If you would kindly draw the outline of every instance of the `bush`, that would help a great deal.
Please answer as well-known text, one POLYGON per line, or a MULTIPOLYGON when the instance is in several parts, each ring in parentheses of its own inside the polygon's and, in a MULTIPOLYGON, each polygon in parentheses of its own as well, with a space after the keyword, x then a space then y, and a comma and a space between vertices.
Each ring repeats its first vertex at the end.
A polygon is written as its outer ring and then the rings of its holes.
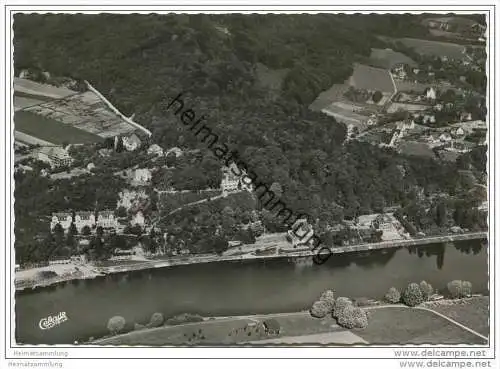
POLYGON ((194 322, 199 322, 203 321, 203 317, 197 314, 189 314, 185 313, 173 317, 168 319, 164 322, 168 325, 177 325, 185 323, 194 322))
POLYGON ((423 302, 423 298, 422 293, 418 284, 414 283, 410 283, 403 293, 402 300, 405 304, 412 307, 418 305, 423 302))
POLYGON ((391 287, 388 291, 385 296, 385 300, 390 303, 394 304, 399 303, 401 299, 401 295, 399 291, 399 290, 394 287, 391 287))
POLYGON ((116 334, 123 330, 125 326, 126 322, 124 317, 119 316, 115 316, 111 318, 110 318, 108 322, 107 327, 111 334, 116 334))
POLYGON ((314 303, 310 311, 311 316, 315 317, 316 318, 322 318, 326 316, 331 310, 331 309, 328 303, 324 301, 320 300, 314 303))
POLYGON ((341 326, 349 329, 356 328, 365 328, 368 324, 368 318, 366 313, 363 309, 359 307, 355 307, 351 305, 347 305, 340 311, 338 316, 337 323, 341 326))
POLYGON ((158 327, 162 325, 164 321, 164 318, 162 314, 160 313, 154 313, 151 317, 148 327, 158 327))
POLYGON ((141 324, 135 323, 134 326, 134 330, 140 330, 145 328, 145 326, 141 324))
POLYGON ((334 318, 338 318, 339 315, 342 310, 348 306, 352 306, 352 302, 349 298, 343 297, 338 297, 335 303, 334 309, 333 310, 332 315, 334 318))
POLYGON ((328 305, 330 309, 329 313, 330 312, 332 311, 335 305, 335 295, 333 290, 325 290, 327 291, 323 292, 320 298, 320 301, 323 301, 328 304, 328 305))
POLYGON ((470 282, 466 281, 457 280, 453 280, 447 284, 447 288, 452 298, 462 298, 470 296, 472 293, 472 285, 470 282))
POLYGON ((425 281, 421 281, 419 286, 422 293, 422 298, 423 296, 424 301, 428 301, 433 293, 433 288, 430 284, 425 281))

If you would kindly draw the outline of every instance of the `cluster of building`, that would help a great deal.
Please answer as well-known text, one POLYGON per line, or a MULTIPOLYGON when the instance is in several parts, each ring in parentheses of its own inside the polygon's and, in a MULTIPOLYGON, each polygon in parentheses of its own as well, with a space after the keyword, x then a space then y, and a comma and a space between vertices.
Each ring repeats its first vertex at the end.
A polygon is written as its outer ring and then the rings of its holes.
MULTIPOLYGON (((74 213, 70 212, 56 212, 52 214, 50 226, 52 232, 58 223, 66 233, 73 223, 74 224, 78 233, 81 233, 84 228, 87 227, 92 230, 98 227, 108 230, 116 230, 124 228, 119 222, 117 216, 115 216, 115 212, 111 210, 104 210, 99 212, 87 211, 79 211, 74 213)), ((138 210, 132 218, 130 224, 134 225, 145 226, 145 219, 143 213, 138 210)))

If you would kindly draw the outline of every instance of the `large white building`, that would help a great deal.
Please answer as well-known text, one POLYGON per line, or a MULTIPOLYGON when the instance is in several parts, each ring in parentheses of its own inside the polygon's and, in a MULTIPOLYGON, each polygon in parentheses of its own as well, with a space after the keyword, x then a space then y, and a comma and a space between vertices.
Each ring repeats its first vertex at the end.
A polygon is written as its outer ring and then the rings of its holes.
POLYGON ((144 216, 141 211, 139 211, 132 217, 131 221, 131 225, 137 225, 141 226, 141 227, 145 225, 145 220, 144 216))
POLYGON ((48 163, 53 168, 54 168, 71 164, 72 160, 67 150, 62 147, 58 146, 45 146, 34 150, 32 155, 36 159, 48 163))
POLYGON ((96 227, 96 221, 94 213, 89 211, 84 211, 80 212, 76 212, 74 221, 78 232, 80 233, 82 229, 86 226, 88 226, 91 230, 95 225, 96 227))
POLYGON ((57 212, 52 214, 52 218, 51 220, 50 227, 51 231, 53 231, 56 225, 60 224, 64 230, 65 231, 67 231, 71 225, 72 221, 72 217, 71 213, 67 212, 57 212))
POLYGON ((100 226, 104 228, 115 228, 118 226, 118 222, 115 216, 113 211, 102 211, 98 213, 97 222, 97 226, 100 226))
POLYGON ((134 175, 134 179, 137 183, 138 182, 146 184, 149 183, 152 177, 151 171, 148 169, 136 169, 134 175))

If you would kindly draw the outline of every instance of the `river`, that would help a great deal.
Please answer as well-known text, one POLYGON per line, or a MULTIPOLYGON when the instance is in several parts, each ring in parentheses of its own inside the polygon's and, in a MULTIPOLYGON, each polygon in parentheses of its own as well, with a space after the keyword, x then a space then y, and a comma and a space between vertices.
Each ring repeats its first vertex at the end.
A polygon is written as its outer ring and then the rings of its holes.
POLYGON ((204 316, 218 316, 297 311, 308 309, 313 301, 326 289, 336 289, 338 296, 382 298, 391 285, 401 289, 411 282, 427 281, 442 291, 453 278, 472 281, 474 293, 488 293, 488 282, 487 245, 475 240, 455 243, 383 250, 360 254, 345 254, 332 256, 324 265, 297 265, 290 260, 283 259, 271 260, 226 262, 180 266, 115 274, 88 280, 69 281, 62 284, 33 290, 16 292, 16 339, 18 343, 39 344, 71 343, 105 335, 107 320, 115 315, 122 315, 129 324, 147 322, 152 313, 161 311, 166 317, 185 312, 198 313, 204 316), (41 330, 38 322, 43 318, 56 315, 65 311, 68 320, 50 329, 41 330))

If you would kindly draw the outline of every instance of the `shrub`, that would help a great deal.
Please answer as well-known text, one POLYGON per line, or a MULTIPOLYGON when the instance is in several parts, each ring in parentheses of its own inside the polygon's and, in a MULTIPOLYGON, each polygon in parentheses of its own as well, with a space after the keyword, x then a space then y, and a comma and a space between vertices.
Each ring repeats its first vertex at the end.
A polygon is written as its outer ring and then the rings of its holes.
POLYGON ((116 334, 123 330, 123 327, 124 329, 126 323, 125 318, 124 318, 120 316, 115 316, 111 318, 110 318, 108 322, 107 327, 111 334, 116 334))
POLYGON ((135 323, 134 326, 134 330, 140 330, 145 328, 145 326, 141 324, 135 323))
POLYGON ((421 291, 422 295, 424 301, 428 301, 433 293, 433 288, 430 284, 425 281, 421 281, 419 286, 421 291))
POLYGON ((310 311, 311 316, 318 318, 322 318, 326 316, 331 310, 327 302, 320 300, 314 303, 310 311))
POLYGON ((462 281, 462 293, 464 297, 470 297, 472 294, 472 283, 468 281, 462 281))
POLYGON ((394 287, 391 287, 388 291, 385 296, 385 300, 390 303, 394 304, 399 303, 401 299, 401 295, 399 291, 399 290, 394 287))
POLYGON ((369 299, 364 297, 359 297, 361 298, 356 298, 354 301, 354 305, 360 307, 366 306, 370 306, 373 305, 373 301, 369 299))
POLYGON ((347 305, 340 311, 338 316, 337 323, 341 326, 349 329, 356 328, 365 328, 368 324, 368 320, 366 312, 360 307, 355 307, 351 305, 347 305))
POLYGON ((335 298, 334 291, 332 290, 325 290, 327 291, 323 292, 320 298, 320 301, 323 301, 329 305, 330 311, 333 310, 333 309, 335 305, 335 298))
POLYGON ((423 302, 423 298, 422 293, 418 284, 414 283, 410 283, 403 293, 402 300, 406 305, 411 306, 415 306, 423 302))
POLYGON ((333 310, 332 315, 334 318, 338 318, 339 314, 342 310, 348 306, 352 306, 352 302, 349 298, 343 297, 338 297, 336 300, 335 305, 333 310))
POLYGON ((162 325, 164 321, 164 318, 162 314, 160 313, 154 313, 151 317, 148 327, 158 327, 162 325))
POLYGON ((466 281, 457 280, 453 280, 447 284, 447 288, 452 298, 462 298, 470 296, 472 293, 472 285, 470 282, 466 281))
POLYGON ((173 317, 168 319, 164 322, 168 325, 177 325, 190 322, 199 322, 203 321, 203 317, 197 314, 189 314, 185 313, 173 317))

